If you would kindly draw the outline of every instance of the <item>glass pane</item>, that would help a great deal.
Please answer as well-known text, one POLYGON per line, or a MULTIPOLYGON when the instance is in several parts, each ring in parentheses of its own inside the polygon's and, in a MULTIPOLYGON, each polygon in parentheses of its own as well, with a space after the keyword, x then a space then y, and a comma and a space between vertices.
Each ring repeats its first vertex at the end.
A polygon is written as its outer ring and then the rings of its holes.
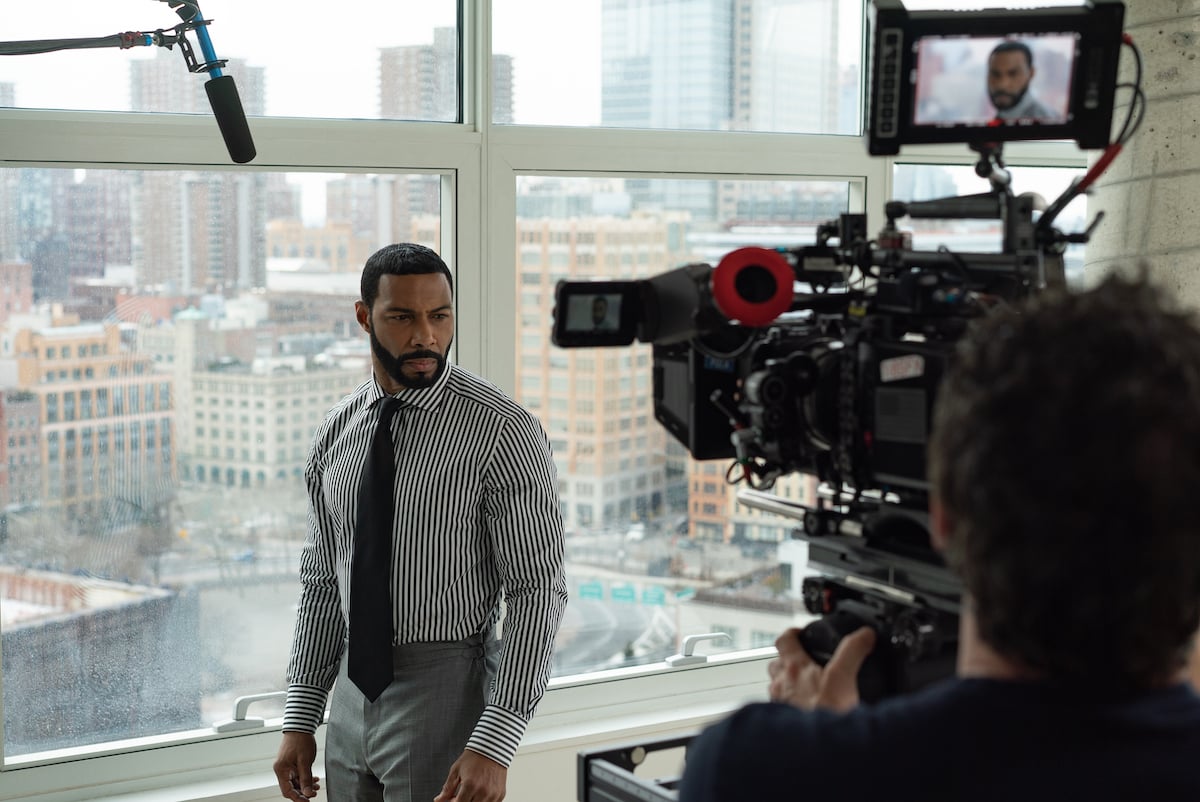
MULTIPOLYGON (((216 57, 230 61, 224 71, 234 76, 246 114, 309 117, 384 118, 442 121, 459 120, 457 0, 397 3, 386 0, 349 0, 340 4, 335 30, 328 15, 297 8, 291 14, 277 4, 206 0, 200 4, 216 57)), ((124 51, 112 46, 0 57, 0 106, 94 110, 211 113, 204 87, 205 77, 189 73, 180 45, 170 47, 138 46, 124 51)), ((97 40, 125 31, 152 32, 179 24, 181 19, 164 3, 135 0, 99 4, 89 0, 58 0, 52 3, 21 3, 5 9, 3 35, 6 41, 38 40, 51 47, 60 40, 97 40)), ((199 62, 206 60, 195 31, 185 34, 199 62)))
POLYGON ((519 124, 611 126, 633 128, 794 132, 857 135, 860 130, 862 4, 857 0, 583 0, 566 4, 549 0, 495 0, 493 51, 511 57, 514 89, 513 121, 519 124))
MULTIPOLYGON (((235 696, 282 690, 298 591, 298 551, 304 538, 306 501, 301 476, 312 432, 331 406, 369 375, 369 347, 353 316, 362 263, 381 244, 406 239, 437 247, 441 239, 439 176, 21 169, 0 171, 0 555, 5 754, 9 756, 199 727, 231 717, 235 696)), ((251 715, 280 715, 263 703, 251 715)))
MULTIPOLYGON (((742 245, 793 246, 814 243, 816 225, 848 210, 848 185, 844 182, 794 181, 749 182, 539 177, 518 177, 517 215, 518 399, 540 417, 551 438, 556 457, 567 538, 570 601, 554 664, 558 676, 614 666, 657 662, 677 652, 684 635, 723 630, 731 640, 705 646, 700 652, 769 645, 800 609, 797 563, 784 548, 791 522, 742 507, 725 478, 728 461, 693 461, 654 419, 651 347, 558 349, 549 336, 557 280, 595 278, 624 280, 649 277, 695 261, 714 264, 726 253, 742 245)), ((813 500, 811 481, 794 475, 778 483, 774 492, 796 500, 813 500)))
MULTIPOLYGON (((912 233, 913 248, 917 250, 936 250, 943 246, 954 251, 970 253, 1001 253, 1003 246, 1003 226, 1000 220, 936 219, 932 220, 903 218, 899 226, 912 233)), ((894 200, 915 201, 981 193, 990 191, 990 183, 977 175, 972 167, 900 164, 894 166, 894 200)), ((1036 193, 1048 204, 1053 203, 1083 171, 1065 168, 1011 167, 1012 187, 1015 194, 1036 193)), ((1086 194, 1072 199, 1055 221, 1053 226, 1065 234, 1082 233, 1088 226, 1086 194)), ((1072 286, 1082 285, 1084 275, 1085 245, 1070 244, 1064 254, 1064 267, 1067 283, 1072 286)))

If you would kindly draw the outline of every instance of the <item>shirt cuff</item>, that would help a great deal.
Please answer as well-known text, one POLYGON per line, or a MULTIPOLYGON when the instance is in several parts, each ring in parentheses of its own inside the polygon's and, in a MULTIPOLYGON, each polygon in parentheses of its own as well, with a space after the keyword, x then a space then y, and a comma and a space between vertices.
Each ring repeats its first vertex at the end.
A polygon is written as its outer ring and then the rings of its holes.
POLYGON ((526 719, 510 711, 495 705, 487 705, 465 747, 488 757, 506 768, 511 764, 528 724, 526 719))
POLYGON ((283 719, 282 730, 314 733, 323 720, 328 696, 328 692, 320 687, 294 684, 288 687, 283 719))

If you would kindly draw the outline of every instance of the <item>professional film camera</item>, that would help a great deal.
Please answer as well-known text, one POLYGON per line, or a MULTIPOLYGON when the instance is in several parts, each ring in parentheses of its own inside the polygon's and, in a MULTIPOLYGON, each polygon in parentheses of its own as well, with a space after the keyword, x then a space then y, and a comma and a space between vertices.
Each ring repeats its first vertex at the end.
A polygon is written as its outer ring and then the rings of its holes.
MULTIPOLYGON (((557 286, 553 341, 561 347, 625 346, 637 341, 653 344, 655 418, 698 459, 729 459, 729 481, 747 484, 737 495, 743 504, 799 519, 794 535, 808 542, 809 564, 819 574, 803 583, 804 605, 821 619, 803 630, 804 648, 821 663, 828 660, 841 637, 865 623, 877 630, 877 645, 858 681, 866 702, 917 688, 953 673, 961 587, 928 543, 925 453, 936 389, 967 324, 990 309, 1064 283, 1063 253, 1068 244, 1087 242, 1089 231, 1066 234, 1053 227, 1058 214, 1102 173, 1137 127, 1144 107, 1139 78, 1117 87, 1120 47, 1133 44, 1122 32, 1124 5, 1108 0, 1073 7, 955 12, 909 12, 896 0, 874 0, 868 152, 888 156, 907 144, 963 142, 979 155, 975 171, 990 182, 990 191, 975 195, 886 204, 884 225, 872 239, 864 214, 846 214, 819 227, 814 244, 774 249, 748 247, 727 254, 715 267, 696 263, 639 281, 563 281, 557 286), (944 92, 950 70, 964 71, 964 60, 976 59, 975 74, 984 76, 995 47, 1012 50, 1015 41, 1037 53, 1062 53, 1065 66, 1039 87, 1037 111, 1006 116, 944 92), (1052 202, 1014 193, 1002 156, 1003 142, 1039 139, 1071 139, 1084 149, 1104 149, 1090 170, 1052 202), (913 250, 899 219, 998 219, 1003 231, 1002 247, 995 254, 913 250), (799 472, 819 478, 819 502, 805 508, 767 492, 780 476, 799 472), (1115 95, 1119 87, 1133 92, 1124 124, 1110 140, 1115 95)), ((590 790, 607 784, 606 761, 581 755, 580 799, 667 798, 633 792, 631 765, 618 765, 621 792, 590 790)))

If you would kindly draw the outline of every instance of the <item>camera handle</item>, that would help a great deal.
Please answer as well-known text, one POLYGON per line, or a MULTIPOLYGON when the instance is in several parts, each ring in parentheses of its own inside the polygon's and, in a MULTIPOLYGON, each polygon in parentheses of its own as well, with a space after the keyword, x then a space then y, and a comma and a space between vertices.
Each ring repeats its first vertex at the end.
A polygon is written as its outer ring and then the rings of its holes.
POLYGON ((880 627, 869 615, 857 610, 853 611, 846 605, 805 626, 798 635, 801 644, 807 654, 819 665, 824 666, 828 663, 842 638, 864 626, 872 628, 877 634, 876 648, 868 655, 856 679, 861 701, 870 704, 897 693, 899 689, 894 677, 896 656, 880 627))

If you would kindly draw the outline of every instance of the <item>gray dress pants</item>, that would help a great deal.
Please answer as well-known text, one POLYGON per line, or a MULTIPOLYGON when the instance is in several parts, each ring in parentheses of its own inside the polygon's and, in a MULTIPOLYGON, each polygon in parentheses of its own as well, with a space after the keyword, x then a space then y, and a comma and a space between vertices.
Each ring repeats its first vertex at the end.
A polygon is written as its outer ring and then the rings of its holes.
POLYGON ((332 695, 325 742, 325 775, 322 784, 330 802, 431 802, 441 790, 451 765, 461 754, 487 700, 499 660, 500 641, 476 636, 457 642, 414 643, 393 647, 394 680, 372 704, 345 675, 347 662, 344 658, 332 695))

